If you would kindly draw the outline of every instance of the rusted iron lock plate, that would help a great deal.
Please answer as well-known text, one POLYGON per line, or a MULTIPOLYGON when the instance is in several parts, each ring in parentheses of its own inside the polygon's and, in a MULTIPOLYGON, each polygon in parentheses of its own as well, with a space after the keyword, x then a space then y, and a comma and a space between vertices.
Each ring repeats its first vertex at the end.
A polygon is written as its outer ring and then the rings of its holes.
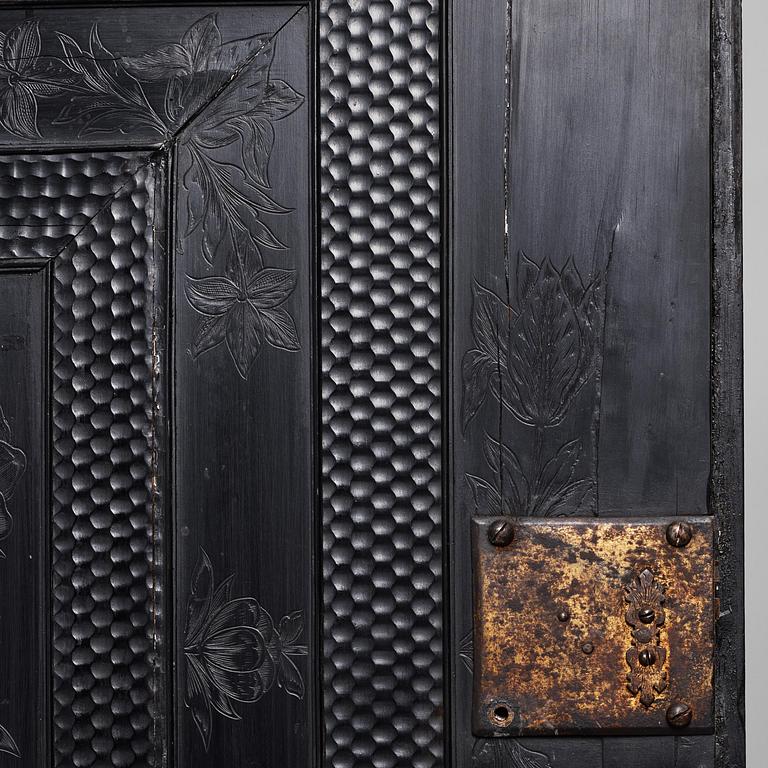
POLYGON ((714 585, 714 541, 712 520, 705 517, 642 519, 545 519, 477 517, 473 519, 474 613, 474 666, 473 729, 476 736, 701 733, 713 731, 714 585))

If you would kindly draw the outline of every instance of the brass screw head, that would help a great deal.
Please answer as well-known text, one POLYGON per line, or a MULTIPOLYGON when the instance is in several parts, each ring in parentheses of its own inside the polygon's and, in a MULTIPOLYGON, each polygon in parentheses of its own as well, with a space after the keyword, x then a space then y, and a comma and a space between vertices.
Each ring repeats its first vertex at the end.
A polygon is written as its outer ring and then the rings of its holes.
POLYGON ((500 518, 493 521, 488 528, 488 538, 490 543, 495 546, 501 547, 509 545, 513 541, 514 535, 514 526, 512 520, 507 518, 500 518))
POLYGON ((563 623, 569 621, 571 617, 570 611, 566 608, 564 608, 557 612, 557 617, 558 621, 563 622, 563 623))
POLYGON ((669 725, 675 728, 682 728, 688 726, 691 722, 693 713, 690 707, 686 704, 682 702, 673 702, 668 708, 666 712, 666 718, 669 725))
POLYGON ((594 651, 594 646, 592 642, 587 641, 582 644, 581 649, 583 653, 587 655, 591 655, 594 651))
POLYGON ((693 533, 692 527, 686 522, 678 521, 670 524, 667 528, 666 535, 668 543, 672 546, 678 548, 683 548, 687 546, 691 540, 693 533))
POLYGON ((656 653, 651 649, 643 649, 639 654, 639 660, 641 665, 647 667, 651 666, 655 663, 656 659, 656 653))

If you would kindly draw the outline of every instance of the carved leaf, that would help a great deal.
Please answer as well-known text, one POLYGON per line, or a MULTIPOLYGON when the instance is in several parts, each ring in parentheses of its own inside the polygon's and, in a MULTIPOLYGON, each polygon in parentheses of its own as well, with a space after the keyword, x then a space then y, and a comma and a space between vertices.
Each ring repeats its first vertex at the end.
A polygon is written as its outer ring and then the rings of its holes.
POLYGON ((12 29, 5 35, 2 50, 3 65, 12 71, 21 72, 33 62, 40 53, 41 41, 38 19, 27 19, 12 29))
POLYGON ((485 740, 477 740, 473 749, 472 758, 472 765, 476 768, 552 768, 549 758, 544 754, 524 747, 519 741, 512 739, 489 739, 485 740))
POLYGON ((212 709, 228 719, 237 721, 241 720, 241 717, 234 707, 234 701, 223 691, 210 684, 206 687, 210 698, 210 704, 212 709))
POLYGON ((520 310, 520 317, 510 335, 507 370, 514 394, 509 404, 510 408, 522 422, 535 426, 548 427, 560 422, 568 403, 566 395, 579 370, 580 336, 579 325, 572 306, 560 286, 559 275, 550 263, 546 261, 520 310))
POLYGON ((516 284, 517 306, 522 307, 526 302, 530 292, 537 280, 540 270, 540 266, 531 260, 523 251, 519 251, 517 260, 516 273, 516 284))
MULTIPOLYGON (((11 533, 13 526, 13 519, 8 509, 6 500, 1 493, 0 496, 0 540, 7 538, 11 533)), ((4 552, 0 556, 4 556, 4 552)))
POLYGON ((561 446, 553 457, 545 463, 536 479, 534 487, 534 502, 532 510, 532 514, 536 516, 552 516, 554 508, 562 504, 571 494, 574 490, 583 487, 578 485, 581 481, 571 482, 582 451, 582 442, 577 439, 568 442, 561 446))
POLYGON ((529 484, 518 458, 512 449, 487 434, 484 443, 484 451, 486 459, 497 484, 497 489, 502 501, 504 513, 515 516, 525 515, 528 509, 529 489, 529 484))
POLYGON ((499 516, 503 514, 501 497, 497 489, 485 480, 474 475, 466 474, 466 481, 469 487, 473 497, 475 509, 475 514, 482 516, 499 516))
POLYGON ((149 51, 138 56, 122 56, 122 63, 130 73, 141 79, 152 81, 165 79, 171 77, 176 73, 191 74, 192 70, 192 62, 191 57, 186 48, 178 44, 169 44, 153 51, 149 51))
POLYGON ((262 310, 261 315, 266 339, 272 346, 289 351, 296 351, 300 349, 300 344, 294 321, 286 309, 277 306, 277 308, 262 310))
POLYGON ((265 117, 270 120, 277 121, 295 112, 304 103, 304 97, 296 91, 288 84, 281 80, 270 80, 263 99, 253 111, 254 116, 265 117))
POLYGON ((222 44, 212 52, 208 62, 208 68, 225 72, 233 72, 248 65, 248 73, 249 77, 259 76, 255 72, 268 70, 272 62, 274 54, 273 36, 268 34, 262 34, 222 44))
POLYGON ((206 69, 207 59, 214 49, 221 45, 221 37, 216 18, 216 14, 210 14, 193 23, 182 36, 181 45, 188 53, 193 69, 198 70, 206 69))
POLYGON ((4 726, 0 725, 0 751, 11 755, 20 758, 21 756, 19 749, 12 736, 4 726))
POLYGON ((0 440, 0 494, 7 502, 11 499, 18 483, 25 471, 27 463, 26 457, 23 451, 5 440, 0 440))
POLYGON ((287 246, 279 240, 260 219, 254 218, 249 226, 248 232, 256 247, 261 246, 274 250, 286 250, 287 246))
POLYGON ((237 129, 241 136, 241 147, 243 167, 249 171, 255 183, 270 187, 268 171, 270 156, 274 145, 275 133, 272 124, 266 119, 241 120, 237 125, 237 129))
POLYGON ((22 138, 34 138, 40 136, 37 124, 38 109, 36 100, 32 92, 23 81, 18 81, 14 87, 9 87, 0 97, 0 123, 6 131, 22 138))
POLYGON ((506 332, 508 325, 515 316, 514 311, 492 292, 484 287, 475 280, 473 286, 472 317, 472 333, 478 349, 482 351, 490 358, 505 364, 507 343, 506 332))
POLYGON ((187 608, 187 616, 185 628, 185 645, 191 645, 197 640, 210 611, 210 607, 213 590, 213 574, 211 562, 205 551, 201 549, 199 555, 197 564, 191 580, 190 597, 187 608))
POLYGON ((186 662, 186 690, 185 701, 186 705, 191 711, 196 726, 203 740, 205 750, 208 751, 210 743, 212 722, 211 713, 211 704, 209 688, 205 678, 205 673, 200 663, 193 655, 185 654, 186 662))
POLYGON ((194 358, 207 351, 217 346, 225 340, 226 328, 226 316, 218 315, 214 316, 206 316, 202 318, 196 330, 192 344, 191 353, 194 358))
POLYGON ((462 428, 465 432, 470 422, 482 406, 487 396, 489 388, 493 389, 493 382, 498 381, 498 364, 481 350, 473 349, 465 353, 462 363, 462 377, 463 385, 461 410, 462 428))
POLYGON ((256 272, 247 284, 247 296, 257 308, 262 309, 273 308, 285 301, 294 289, 296 285, 296 274, 294 270, 268 268, 256 272))
POLYGON ((225 335, 227 345, 238 372, 243 379, 247 378, 248 372, 253 362, 258 355, 264 335, 264 327, 259 313, 246 300, 236 303, 227 315, 227 324, 225 335))
POLYGON ((280 622, 278 630, 283 647, 293 645, 299 638, 303 630, 304 622, 303 611, 299 610, 291 613, 283 617, 280 622))
POLYGON ((187 275, 185 286, 186 296, 191 305, 199 312, 209 315, 222 315, 229 311, 237 301, 240 294, 238 287, 233 281, 224 277, 210 277, 197 279, 187 275))
POLYGON ((515 318, 516 312, 490 291, 474 280, 473 285, 471 318, 473 338, 476 346, 465 354, 462 365, 463 382, 462 405, 462 427, 464 431, 484 402, 489 389, 499 396, 500 380, 507 362, 507 327, 515 318))
POLYGON ((305 692, 305 688, 303 680, 297 667, 291 658, 284 654, 281 654, 278 667, 278 686, 284 690, 289 695, 299 699, 303 699, 305 692))

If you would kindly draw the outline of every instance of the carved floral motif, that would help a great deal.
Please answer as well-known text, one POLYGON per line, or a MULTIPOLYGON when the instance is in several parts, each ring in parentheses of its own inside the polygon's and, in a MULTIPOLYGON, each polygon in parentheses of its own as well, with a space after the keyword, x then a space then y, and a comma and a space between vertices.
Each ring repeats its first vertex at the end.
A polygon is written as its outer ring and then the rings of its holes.
POLYGON ((493 481, 467 474, 467 480, 478 514, 552 517, 577 513, 591 505, 595 477, 578 474, 583 445, 580 439, 564 440, 553 453, 547 453, 545 435, 562 423, 573 401, 594 372, 603 313, 602 274, 585 283, 572 258, 559 271, 547 258, 537 264, 521 252, 518 256, 515 301, 507 302, 475 281, 473 286, 472 331, 475 345, 463 358, 462 424, 465 430, 490 394, 517 422, 534 430, 532 456, 526 467, 512 448, 486 435, 484 453, 493 481))
MULTIPOLYGON (((27 461, 24 452, 14 444, 11 428, 0 406, 0 540, 7 539, 12 530, 13 522, 8 505, 15 491, 17 485, 26 470, 27 461)), ((4 726, 0 725, 0 751, 20 758, 19 749, 11 735, 4 726)), ((0 557, 4 558, 5 554, 0 549, 0 557)))
POLYGON ((627 622, 631 628, 632 646, 626 651, 626 659, 630 669, 627 679, 629 691, 634 695, 640 694, 640 702, 647 708, 651 707, 656 699, 656 694, 664 691, 667 686, 667 674, 663 667, 668 653, 661 643, 661 629, 665 622, 664 601, 664 588, 658 583, 650 570, 645 569, 625 589, 625 599, 629 606, 625 614, 627 622))
POLYGON ((475 281, 473 288, 472 329, 476 347, 466 353, 462 366, 464 387, 462 405, 462 422, 465 429, 482 405, 489 392, 522 424, 542 429, 556 426, 562 421, 574 398, 592 374, 595 355, 600 310, 597 295, 601 281, 598 277, 585 285, 572 258, 559 271, 548 258, 537 264, 521 252, 518 256, 515 302, 509 304, 475 281))
MULTIPOLYGON (((10 426, 1 408, 0 409, 0 540, 4 540, 10 535, 13 525, 13 519, 8 506, 18 483, 26 470, 27 460, 24 452, 14 444, 10 426)), ((0 557, 6 557, 0 549, 0 557)))
POLYGON ((40 136, 37 120, 38 110, 38 99, 59 95, 75 82, 66 76, 63 63, 57 59, 41 58, 41 40, 38 19, 28 19, 5 33, 0 32, 0 125, 8 132, 20 138, 34 138, 40 136))
POLYGON ((228 281, 244 299, 222 312, 201 310, 202 301, 189 302, 202 316, 192 348, 194 358, 225 342, 238 373, 245 378, 265 339, 271 346, 290 351, 300 349, 295 325, 285 306, 262 307, 248 295, 247 286, 264 279, 264 251, 286 251, 286 246, 273 232, 268 217, 291 213, 273 198, 268 169, 275 140, 275 124, 300 108, 305 98, 284 81, 271 77, 270 70, 275 53, 276 33, 254 35, 224 42, 215 13, 200 18, 183 33, 180 40, 134 55, 121 56, 106 48, 94 23, 84 45, 63 32, 54 32, 59 49, 42 54, 39 21, 31 18, 0 35, 0 126, 18 138, 39 139, 38 99, 66 95, 66 100, 52 124, 76 126, 79 137, 147 129, 178 148, 181 182, 185 190, 187 226, 180 236, 185 243, 198 231, 204 264, 216 270, 217 278, 188 277, 187 296, 194 296, 214 285, 203 280, 228 281), (162 107, 153 105, 144 83, 166 82, 162 107), (248 79, 246 90, 231 86, 240 77, 248 79))
MULTIPOLYGON (((475 515, 552 517, 595 512, 595 473, 581 469, 583 447, 581 439, 558 438, 555 451, 548 447, 547 434, 562 432, 565 418, 580 391, 595 373, 604 317, 604 272, 585 282, 572 258, 560 270, 547 258, 537 263, 520 251, 517 258, 514 295, 505 300, 475 281, 473 285, 471 323, 474 346, 466 352, 462 364, 463 393, 461 408, 462 429, 466 431, 490 395, 500 406, 499 421, 507 413, 522 427, 533 431, 529 456, 525 462, 511 446, 486 434, 483 443, 484 458, 492 480, 467 473, 466 481, 473 499, 475 515)), ((485 768, 550 768, 549 758, 522 745, 518 740, 477 740, 473 754, 473 764, 485 768)), ((470 631, 460 643, 459 656, 466 668, 472 673, 472 635, 470 631)))
POLYGON ((544 754, 530 749, 524 746, 518 740, 503 738, 505 739, 485 739, 476 741, 472 753, 472 764, 478 768, 552 768, 549 758, 544 754))
POLYGON ((264 340, 275 348, 293 351, 299 349, 299 341, 293 319, 283 305, 295 286, 296 278, 294 271, 267 268, 254 272, 248 278, 241 267, 235 281, 225 277, 188 278, 186 288, 188 302, 205 317, 198 327, 192 350, 194 357, 224 341, 240 374, 244 379, 264 340))
POLYGON ((303 611, 297 611, 283 617, 276 628, 271 615, 253 597, 231 598, 233 575, 215 586, 212 564, 202 549, 192 580, 185 631, 184 650, 186 665, 186 705, 191 711, 207 751, 211 741, 213 711, 231 720, 241 720, 235 704, 257 702, 276 685, 290 695, 302 699, 305 692, 304 682, 293 658, 307 654, 306 646, 298 644, 303 628, 303 611))

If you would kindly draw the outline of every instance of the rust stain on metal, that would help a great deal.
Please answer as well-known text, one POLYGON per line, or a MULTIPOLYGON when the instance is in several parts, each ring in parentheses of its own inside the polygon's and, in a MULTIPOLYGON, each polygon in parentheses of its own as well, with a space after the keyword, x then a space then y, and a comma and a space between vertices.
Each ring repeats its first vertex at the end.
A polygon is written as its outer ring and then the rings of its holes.
POLYGON ((514 540, 505 548, 489 544, 487 530, 494 518, 473 519, 473 549, 475 588, 473 730, 477 736, 629 733, 634 734, 673 733, 665 715, 672 702, 684 701, 693 714, 685 730, 691 734, 713 731, 714 581, 713 523, 709 517, 683 518, 692 528, 691 542, 684 548, 672 547, 666 539, 671 518, 647 519, 553 520, 515 519, 514 540))

